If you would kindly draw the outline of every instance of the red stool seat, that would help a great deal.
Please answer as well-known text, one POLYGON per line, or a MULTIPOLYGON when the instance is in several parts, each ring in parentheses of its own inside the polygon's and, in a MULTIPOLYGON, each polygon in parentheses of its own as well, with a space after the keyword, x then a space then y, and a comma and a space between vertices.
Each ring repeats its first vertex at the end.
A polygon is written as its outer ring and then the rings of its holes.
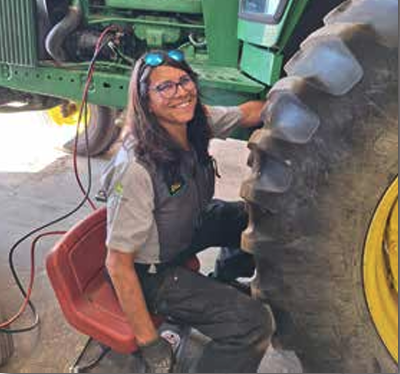
MULTIPOLYGON (((113 290, 106 277, 105 261, 107 250, 105 245, 106 235, 106 209, 102 207, 74 226, 53 248, 46 260, 46 265, 49 278, 61 308, 67 321, 80 332, 109 347, 113 350, 120 353, 131 353, 137 350, 135 335, 126 319, 113 290)), ((196 272, 199 268, 198 258, 193 258, 188 266, 196 272)), ((158 325, 163 321, 154 317, 154 322, 158 325)))

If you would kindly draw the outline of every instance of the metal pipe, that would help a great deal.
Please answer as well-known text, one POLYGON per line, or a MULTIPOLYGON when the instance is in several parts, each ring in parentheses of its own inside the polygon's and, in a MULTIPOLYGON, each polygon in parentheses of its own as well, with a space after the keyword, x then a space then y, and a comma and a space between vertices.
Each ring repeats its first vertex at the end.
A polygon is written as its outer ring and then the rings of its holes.
POLYGON ((48 34, 45 43, 46 49, 49 54, 56 62, 61 63, 67 61, 68 57, 63 46, 65 40, 72 32, 76 30, 81 23, 83 17, 83 13, 82 8, 79 1, 74 1, 74 5, 70 6, 67 14, 60 22, 56 24, 48 34))

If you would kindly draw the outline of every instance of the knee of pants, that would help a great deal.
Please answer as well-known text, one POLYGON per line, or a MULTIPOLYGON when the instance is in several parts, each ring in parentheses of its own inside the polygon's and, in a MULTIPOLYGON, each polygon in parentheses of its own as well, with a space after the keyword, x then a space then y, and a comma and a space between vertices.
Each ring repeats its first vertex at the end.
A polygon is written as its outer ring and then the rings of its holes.
POLYGON ((251 343, 265 345, 265 349, 269 343, 273 334, 275 331, 275 321, 271 310, 268 305, 265 305, 260 302, 255 300, 251 300, 248 304, 246 308, 241 311, 246 314, 240 319, 242 323, 240 327, 244 330, 247 330, 248 343, 251 344, 251 343))
POLYGON ((269 305, 260 303, 261 304, 260 319, 260 341, 259 346, 262 350, 266 350, 268 346, 271 342, 272 337, 276 330, 276 324, 274 316, 272 310, 269 305))

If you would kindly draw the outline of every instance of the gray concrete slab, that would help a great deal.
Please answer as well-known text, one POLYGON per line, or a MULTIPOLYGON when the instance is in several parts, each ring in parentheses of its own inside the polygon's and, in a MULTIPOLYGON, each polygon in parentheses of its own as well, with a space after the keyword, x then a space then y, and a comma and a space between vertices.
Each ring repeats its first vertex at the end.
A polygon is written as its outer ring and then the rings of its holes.
MULTIPOLYGON (((11 316, 19 309, 22 299, 11 277, 8 265, 8 250, 20 237, 41 226, 63 215, 76 207, 82 198, 73 174, 72 157, 61 150, 62 144, 72 136, 72 131, 58 128, 46 121, 42 113, 26 113, 15 115, 0 115, 0 124, 2 131, 0 142, 0 201, 2 221, 0 228, 0 304, 7 316, 11 316)), ((40 328, 32 332, 14 336, 16 349, 10 363, 1 369, 5 372, 23 373, 44 372, 68 372, 70 365, 77 356, 86 341, 86 337, 76 331, 66 323, 48 281, 44 265, 47 254, 58 237, 42 239, 36 249, 36 275, 32 300, 37 308, 41 319, 40 328)), ((233 140, 212 142, 212 152, 217 160, 222 178, 217 181, 216 196, 228 200, 235 200, 239 198, 240 183, 248 171, 246 163, 248 153, 245 143, 233 140)), ((137 358, 111 353, 92 371, 97 373, 138 372, 142 369, 137 358)), ((30 241, 26 241, 15 251, 15 262, 18 273, 25 285, 29 278, 30 262, 30 241)), ((101 171, 112 155, 112 151, 103 157, 92 160, 93 188, 92 197, 98 188, 101 171)), ((90 211, 89 207, 85 206, 70 218, 52 227, 51 230, 67 230, 75 223, 86 216, 90 211)), ((191 340, 191 349, 185 353, 186 362, 183 367, 187 368, 201 349, 203 337, 195 334, 191 340)), ((212 249, 200 255, 203 273, 207 273, 211 270, 216 254, 216 249, 212 249)), ((27 311, 20 320, 12 326, 15 328, 31 324, 31 316, 27 311)), ((82 173, 82 180, 87 181, 86 159, 79 159, 78 165, 82 173)), ((259 371, 268 372, 268 362, 259 371)), ((96 354, 94 347, 91 354, 96 354)))

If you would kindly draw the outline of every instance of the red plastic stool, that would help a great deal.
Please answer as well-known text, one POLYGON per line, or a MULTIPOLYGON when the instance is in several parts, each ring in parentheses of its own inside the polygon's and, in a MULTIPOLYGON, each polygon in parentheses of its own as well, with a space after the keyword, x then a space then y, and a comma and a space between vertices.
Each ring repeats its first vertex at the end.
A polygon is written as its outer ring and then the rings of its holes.
MULTIPOLYGON (((106 277, 105 261, 107 250, 105 245, 106 235, 106 209, 102 207, 77 224, 67 233, 61 239, 53 248, 46 260, 46 265, 49 278, 61 308, 67 321, 80 332, 91 337, 76 362, 70 369, 74 372, 79 372, 78 365, 92 339, 119 353, 130 354, 138 350, 135 335, 125 317, 113 290, 106 277)), ((187 266, 197 272, 200 266, 198 259, 194 257, 187 266)), ((98 363, 108 351, 105 351, 90 367, 98 363)), ((163 321, 159 318, 154 318, 155 325, 159 326, 163 321)))

